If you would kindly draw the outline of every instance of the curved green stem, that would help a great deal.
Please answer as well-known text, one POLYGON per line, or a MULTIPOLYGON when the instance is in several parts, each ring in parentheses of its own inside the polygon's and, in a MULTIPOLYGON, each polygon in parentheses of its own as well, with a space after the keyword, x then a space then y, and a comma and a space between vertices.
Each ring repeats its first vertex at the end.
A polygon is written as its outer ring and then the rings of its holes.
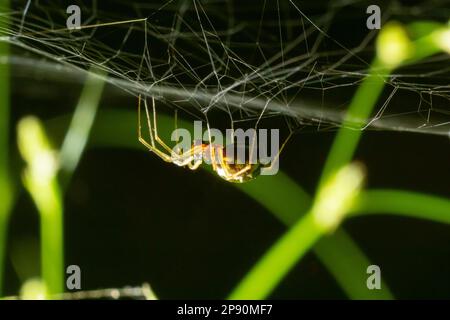
POLYGON ((88 74, 80 97, 60 150, 60 162, 61 180, 62 189, 65 189, 81 158, 90 135, 90 132, 96 116, 105 82, 102 78, 103 72, 94 68, 88 74))
POLYGON ((428 195, 415 192, 396 190, 382 189, 380 190, 371 190, 362 192, 358 200, 352 210, 352 215, 355 216, 370 214, 386 214, 386 213, 434 221, 436 222, 450 224, 450 200, 441 198, 436 196, 428 195))
POLYGON ((362 127, 370 115, 385 85, 385 81, 389 75, 388 70, 381 64, 379 60, 375 59, 369 70, 369 74, 358 89, 353 97, 350 105, 345 117, 343 127, 338 131, 330 151, 322 173, 321 184, 334 172, 346 164, 351 161, 361 137, 363 131, 362 127), (354 123, 360 123, 361 127, 355 128, 349 128, 354 123))
POLYGON ((22 176, 23 184, 28 191, 36 206, 40 215, 41 239, 41 254, 42 278, 45 283, 46 292, 43 293, 45 297, 63 292, 64 290, 64 257, 63 224, 63 200, 58 181, 56 177, 57 167, 57 158, 48 140, 47 135, 41 123, 37 118, 29 116, 20 120, 17 126, 17 138, 19 150, 27 165, 23 172, 22 176))
POLYGON ((381 289, 377 290, 368 290, 366 284, 368 276, 366 272, 368 266, 373 264, 363 253, 353 240, 341 227, 331 235, 326 235, 319 240, 314 247, 315 253, 324 265, 331 265, 334 267, 328 269, 336 281, 347 295, 351 299, 358 299, 369 300, 373 299, 390 300, 395 299, 387 284, 381 278, 381 289))
POLYGON ((288 272, 305 254, 323 234, 323 229, 315 222, 312 212, 309 212, 304 216, 271 247, 244 278, 233 291, 228 299, 263 299, 267 297, 288 272))
MULTIPOLYGON (((362 251, 342 227, 334 233, 323 237, 313 246, 312 250, 350 299, 382 299, 386 300, 394 298, 387 284, 382 280, 381 290, 367 290, 366 283, 367 276, 366 271, 367 266, 372 264, 362 251)), ((237 184, 237 188, 244 192, 264 207, 287 226, 292 226, 311 205, 311 197, 287 175, 280 171, 276 176, 262 177, 257 182, 257 180, 244 184, 237 184)))

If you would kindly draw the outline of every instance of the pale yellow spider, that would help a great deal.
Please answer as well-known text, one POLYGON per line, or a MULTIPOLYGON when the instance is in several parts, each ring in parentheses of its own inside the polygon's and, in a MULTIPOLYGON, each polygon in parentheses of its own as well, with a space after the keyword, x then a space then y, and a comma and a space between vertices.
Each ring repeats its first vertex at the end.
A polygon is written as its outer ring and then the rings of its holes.
MULTIPOLYGON (((209 143, 193 144, 191 148, 183 153, 174 152, 166 143, 159 138, 157 128, 155 101, 152 96, 153 126, 147 104, 146 99, 144 99, 144 104, 149 132, 151 142, 147 142, 142 136, 141 127, 141 95, 139 95, 138 110, 138 140, 151 151, 163 160, 181 167, 187 167, 192 170, 196 170, 201 164, 204 157, 208 159, 214 159, 209 161, 213 169, 220 177, 229 182, 238 183, 242 183, 256 178, 260 173, 261 167, 271 168, 270 166, 264 165, 258 162, 254 164, 247 161, 243 164, 230 163, 226 156, 226 147, 216 144, 209 143), (165 151, 161 150, 156 147, 157 142, 165 151)), ((280 149, 275 159, 276 162, 280 154, 289 137, 280 149)))

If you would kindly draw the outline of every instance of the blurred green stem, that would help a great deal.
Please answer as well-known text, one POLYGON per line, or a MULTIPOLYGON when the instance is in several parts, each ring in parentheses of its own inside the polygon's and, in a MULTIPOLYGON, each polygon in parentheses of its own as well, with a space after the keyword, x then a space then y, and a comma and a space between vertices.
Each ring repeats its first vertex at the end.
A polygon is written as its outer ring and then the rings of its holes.
POLYGON ((333 265, 328 269, 341 287, 351 299, 394 299, 386 283, 382 280, 381 290, 368 290, 366 286, 367 275, 366 270, 368 266, 372 264, 360 251, 346 232, 341 229, 336 231, 333 235, 326 236, 323 229, 316 223, 312 212, 309 212, 292 228, 264 255, 230 295, 229 299, 263 299, 267 297, 277 284, 287 273, 295 263, 301 259, 314 244, 315 252, 321 261, 328 266, 333 265), (322 237, 322 241, 317 241, 322 237))
POLYGON ((365 126, 375 106, 392 71, 402 65, 415 62, 444 50, 450 45, 441 43, 444 34, 449 35, 449 26, 440 24, 420 23, 413 23, 409 25, 410 32, 417 35, 413 42, 408 38, 404 27, 392 21, 381 30, 377 40, 377 56, 370 66, 367 76, 356 92, 352 99, 344 120, 343 125, 337 134, 324 167, 319 186, 333 173, 352 159, 365 126), (349 129, 356 123, 356 128, 349 129))
POLYGON ((23 173, 23 183, 30 194, 40 214, 41 238, 41 254, 42 276, 46 289, 46 296, 61 294, 64 290, 64 250, 63 227, 63 201, 57 177, 58 163, 57 154, 55 150, 51 148, 50 143, 43 127, 39 119, 30 116, 20 120, 17 127, 18 146, 21 154, 27 165, 23 173))
MULTIPOLYGON (((350 164, 337 171, 317 195, 309 211, 296 222, 263 256, 239 283, 230 295, 229 299, 265 299, 282 279, 321 237, 334 231, 358 195, 360 191, 364 177, 363 172, 359 165, 350 164)), ((364 272, 368 266, 362 266, 360 272, 364 272)), ((353 289, 353 285, 347 288, 353 289)))
POLYGON ((89 71, 79 100, 66 135, 63 142, 60 152, 60 169, 62 172, 61 183, 64 190, 67 185, 71 176, 78 165, 85 148, 87 142, 89 138, 90 132, 95 119, 103 89, 105 83, 103 79, 104 73, 99 70, 94 69, 89 71))
POLYGON ((416 218, 434 221, 440 223, 450 224, 450 200, 430 195, 398 190, 381 189, 379 190, 371 190, 362 192, 358 200, 352 210, 352 215, 356 216, 368 214, 378 214, 387 213, 416 218))
MULTIPOLYGON (((64 263, 64 250, 63 227, 63 212, 61 192, 56 179, 53 179, 48 189, 48 200, 41 204, 39 208, 41 220, 40 225, 42 278, 44 279, 48 295, 53 295, 63 293, 65 288, 64 279, 65 272, 64 263)), ((36 204, 40 200, 35 199, 36 204)))
POLYGON ((314 251, 323 264, 333 266, 328 269, 333 277, 350 299, 365 300, 375 299, 390 300, 394 299, 386 282, 382 279, 381 289, 377 290, 368 290, 366 285, 367 275, 366 271, 368 266, 373 264, 363 253, 353 240, 341 227, 332 234, 324 236, 318 241, 314 247, 314 251))
POLYGON ((313 213, 310 211, 304 216, 275 243, 264 255, 238 285, 228 298, 231 299, 264 299, 275 287, 292 267, 309 249, 320 237, 323 232, 320 226, 315 222, 313 213))
MULTIPOLYGON (((0 59, 5 61, 0 61, 0 198, 0 286, 0 296, 2 295, 3 289, 3 282, 6 253, 7 233, 9 218, 12 202, 12 187, 9 174, 9 147, 10 93, 10 67, 8 62, 10 50, 8 42, 0 41, 0 59)), ((7 14, 0 17, 0 36, 4 35, 9 25, 9 18, 7 14)), ((7 13, 10 5, 9 0, 0 0, 0 7, 7 13)))
POLYGON ((369 70, 368 76, 364 79, 362 84, 357 90, 353 98, 346 114, 343 126, 338 132, 336 136, 323 170, 321 183, 323 183, 332 173, 350 161, 351 161, 362 134, 362 126, 365 124, 366 120, 370 115, 384 87, 386 78, 389 76, 388 70, 384 68, 378 59, 375 59, 369 70), (359 123, 361 127, 353 128, 348 128, 355 123, 359 123))
MULTIPOLYGON (((365 272, 367 267, 372 264, 358 246, 342 227, 334 233, 321 238, 312 249, 321 262, 332 275, 349 298, 354 299, 394 299, 387 284, 382 279, 382 286, 381 290, 367 290, 365 283, 367 275, 365 272)), ((295 224, 302 215, 307 211, 311 204, 311 197, 287 175, 280 171, 276 176, 265 177, 263 176, 256 180, 243 184, 236 184, 235 186, 263 206, 277 218, 287 226, 291 226, 295 224)))
POLYGON ((55 296, 64 292, 64 248, 63 225, 63 204, 62 189, 57 178, 57 172, 62 168, 65 186, 78 164, 88 139, 90 131, 94 121, 104 84, 99 75, 91 71, 86 80, 84 88, 67 133, 60 153, 51 148, 47 136, 38 119, 33 117, 28 117, 21 120, 18 126, 18 135, 19 149, 28 166, 24 172, 24 184, 32 197, 40 214, 41 230, 41 250, 42 276, 46 289, 46 297, 55 296))

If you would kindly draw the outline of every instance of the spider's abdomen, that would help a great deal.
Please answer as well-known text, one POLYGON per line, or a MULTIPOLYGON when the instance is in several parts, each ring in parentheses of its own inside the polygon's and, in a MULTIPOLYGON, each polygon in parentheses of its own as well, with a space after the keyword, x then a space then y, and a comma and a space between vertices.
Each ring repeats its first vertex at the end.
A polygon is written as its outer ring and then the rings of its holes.
POLYGON ((228 164, 227 167, 228 172, 232 175, 221 175, 218 170, 217 172, 221 177, 230 182, 241 183, 249 181, 255 179, 260 173, 260 164, 248 164, 244 165, 240 164, 228 164), (247 170, 245 172, 239 173, 245 169, 247 170), (248 169, 245 168, 248 166, 248 169))
POLYGON ((215 146, 216 164, 216 173, 222 178, 230 182, 239 183, 246 182, 255 178, 260 174, 260 165, 256 160, 256 158, 251 155, 247 147, 241 147, 234 145, 229 145, 225 147, 219 146, 215 146), (228 152, 230 148, 234 148, 234 152, 228 152))

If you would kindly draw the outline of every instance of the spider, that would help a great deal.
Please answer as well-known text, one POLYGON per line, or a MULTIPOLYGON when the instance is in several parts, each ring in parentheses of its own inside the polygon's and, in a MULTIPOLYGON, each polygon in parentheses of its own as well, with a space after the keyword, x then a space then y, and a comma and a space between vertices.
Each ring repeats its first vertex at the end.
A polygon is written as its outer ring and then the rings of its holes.
POLYGON ((192 170, 196 170, 201 164, 203 158, 208 159, 215 173, 224 180, 234 183, 242 183, 253 179, 260 175, 262 168, 270 168, 278 158, 284 146, 292 133, 290 134, 288 138, 283 144, 270 166, 259 162, 255 163, 251 163, 247 160, 242 164, 231 162, 226 156, 226 147, 222 145, 210 143, 192 144, 190 149, 182 153, 176 152, 165 143, 158 135, 156 115, 155 100, 152 96, 152 100, 153 126, 146 99, 144 99, 144 105, 150 137, 150 142, 146 141, 142 136, 141 121, 141 95, 139 95, 138 110, 138 141, 163 160, 181 167, 186 167, 192 170), (163 150, 157 147, 156 143, 160 145, 163 150))

